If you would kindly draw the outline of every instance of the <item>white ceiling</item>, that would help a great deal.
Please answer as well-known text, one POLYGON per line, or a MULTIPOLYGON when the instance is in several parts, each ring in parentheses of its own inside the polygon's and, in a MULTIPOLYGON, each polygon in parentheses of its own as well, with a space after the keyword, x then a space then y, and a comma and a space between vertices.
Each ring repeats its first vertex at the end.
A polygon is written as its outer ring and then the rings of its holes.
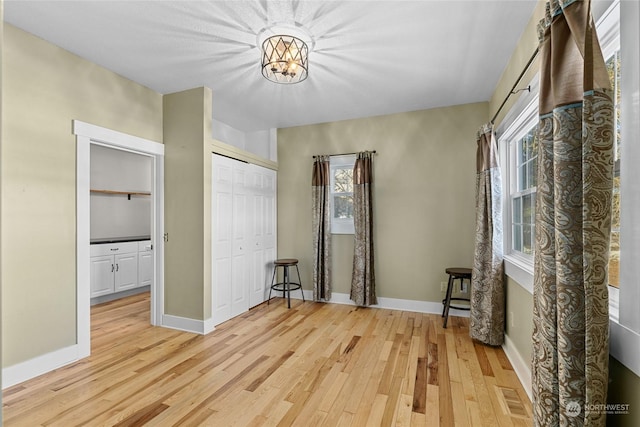
POLYGON ((536 4, 536 0, 414 1, 326 1, 310 0, 268 1, 264 0, 230 1, 88 1, 51 1, 5 0, 4 13, 6 21, 104 67, 163 94, 204 86, 213 89, 213 118, 245 131, 278 128, 484 101, 489 99, 536 4), (315 47, 309 55, 309 78, 294 86, 274 84, 261 76, 259 52, 255 36, 270 23, 301 23, 315 39, 315 47))

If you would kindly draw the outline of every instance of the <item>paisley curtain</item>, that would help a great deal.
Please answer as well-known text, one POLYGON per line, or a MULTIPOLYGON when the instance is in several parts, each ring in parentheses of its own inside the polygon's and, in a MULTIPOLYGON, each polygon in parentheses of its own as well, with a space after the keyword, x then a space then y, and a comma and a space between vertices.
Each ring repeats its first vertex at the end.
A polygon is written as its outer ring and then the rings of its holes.
POLYGON ((547 14, 539 25, 541 61, 540 84, 538 174, 537 181, 534 285, 532 378, 534 422, 535 426, 605 426, 605 411, 589 411, 594 407, 605 404, 608 384, 608 306, 607 273, 611 214, 613 159, 613 114, 612 95, 603 57, 595 33, 590 1, 555 0, 547 3, 547 14))
POLYGON ((372 160, 373 152, 362 152, 357 155, 353 173, 353 179, 354 187, 353 191, 355 244, 350 298, 359 306, 368 306, 377 303, 375 288, 373 231, 372 186, 373 182, 372 160))
POLYGON ((480 129, 477 136, 477 152, 476 161, 477 165, 476 186, 476 231, 474 257, 472 272, 470 324, 470 336, 486 344, 496 346, 502 344, 504 339, 505 297, 503 278, 502 188, 501 175, 499 167, 497 145, 491 124, 487 124, 480 129))
POLYGON ((314 301, 327 300, 331 299, 331 216, 329 203, 330 197, 330 161, 329 156, 316 156, 313 166, 312 179, 312 207, 313 247, 314 256, 313 269, 313 297, 314 301))

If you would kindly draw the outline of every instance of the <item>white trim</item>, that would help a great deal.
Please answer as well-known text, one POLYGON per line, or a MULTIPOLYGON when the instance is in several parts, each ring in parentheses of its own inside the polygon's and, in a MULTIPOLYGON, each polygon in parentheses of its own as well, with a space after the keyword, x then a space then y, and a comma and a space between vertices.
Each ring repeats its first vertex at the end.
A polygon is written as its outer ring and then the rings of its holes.
POLYGON ((530 400, 532 400, 531 371, 529 365, 518 351, 516 347, 509 337, 509 336, 505 334, 504 341, 502 347, 514 370, 530 400))
POLYGON ((640 357, 637 356, 640 354, 640 334, 610 318, 610 355, 616 359, 633 372, 640 377, 640 357))
POLYGON ((640 192, 637 183, 640 178, 640 170, 636 165, 640 157, 640 145, 626 142, 636 141, 640 135, 640 29, 637 24, 640 17, 640 4, 635 1, 614 2, 620 9, 620 49, 623 66, 621 78, 622 97, 621 102, 622 125, 621 188, 621 218, 620 235, 621 239, 620 270, 620 287, 618 291, 610 289, 610 354, 638 376, 640 375, 640 312, 637 307, 640 302, 640 283, 637 278, 640 273, 640 265, 637 261, 640 254, 640 229, 637 225, 640 218, 640 192))
POLYGON ((90 356, 90 246, 90 200, 89 196, 90 182, 89 176, 90 166, 90 137, 79 135, 76 138, 76 256, 76 342, 79 348, 78 359, 90 356))
POLYGON ((515 255, 512 254, 504 256, 505 274, 515 280, 516 283, 531 294, 533 294, 533 285, 534 269, 531 263, 515 255))
MULTIPOLYGON (((433 314, 442 314, 442 302, 436 302, 412 300, 383 297, 377 297, 378 304, 369 307, 375 308, 406 311, 433 314)), ((329 303, 349 305, 356 305, 350 298, 350 294, 333 292, 330 300, 325 302, 329 303)), ((451 306, 450 315, 461 317, 469 317, 469 311, 456 309, 451 306)), ((306 301, 313 301, 313 290, 303 290, 306 301)), ((299 292, 294 291, 290 294, 292 299, 302 300, 302 298, 299 292)))
POLYGON ((87 123, 77 120, 73 120, 73 134, 90 138, 93 142, 104 143, 110 146, 118 147, 129 150, 133 150, 153 155, 164 155, 164 145, 160 143, 109 129, 87 123))
MULTIPOLYGON (((152 234, 152 242, 154 246, 155 262, 154 283, 151 294, 151 323, 160 326, 164 309, 163 295, 164 285, 163 239, 164 227, 164 188, 163 167, 164 145, 160 143, 104 128, 73 119, 73 132, 76 136, 76 273, 76 335, 77 348, 74 359, 67 359, 66 364, 90 356, 90 253, 89 249, 90 239, 90 200, 89 196, 90 178, 90 144, 98 144, 152 156, 156 177, 153 190, 155 207, 154 226, 152 234)), ((42 366, 57 366, 56 360, 46 361, 56 351, 39 357, 42 366)))
POLYGON ((82 358, 82 349, 77 344, 54 351, 2 369, 2 388, 3 390, 12 386, 46 373, 71 363, 82 358))
POLYGON ((162 326, 182 331, 205 335, 211 332, 215 329, 212 318, 205 320, 198 320, 171 315, 164 314, 162 318, 162 326))

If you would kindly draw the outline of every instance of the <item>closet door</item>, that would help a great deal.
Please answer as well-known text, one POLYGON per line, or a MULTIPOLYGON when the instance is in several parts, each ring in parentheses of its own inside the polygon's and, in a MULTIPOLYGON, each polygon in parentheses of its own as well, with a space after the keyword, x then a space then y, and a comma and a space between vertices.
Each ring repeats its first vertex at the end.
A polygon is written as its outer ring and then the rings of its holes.
POLYGON ((231 306, 231 317, 243 313, 249 309, 249 288, 251 267, 249 258, 251 239, 249 238, 248 227, 251 222, 252 212, 251 199, 247 182, 247 164, 234 160, 233 171, 233 178, 232 237, 231 306))
POLYGON ((250 172, 252 183, 253 208, 254 210, 253 221, 250 228, 253 242, 252 265, 252 273, 250 293, 250 303, 252 307, 265 301, 273 270, 273 261, 275 257, 275 239, 276 217, 275 213, 276 181, 276 172, 272 170, 250 164, 250 172))
POLYGON ((215 325, 231 318, 232 285, 233 211, 233 165, 232 160, 221 156, 212 155, 212 223, 211 227, 212 251, 212 315, 215 325))
POLYGON ((250 308, 265 301, 266 291, 270 282, 275 254, 275 230, 276 226, 275 205, 275 171, 213 154, 212 160, 212 313, 214 324, 218 324, 246 311, 250 308))

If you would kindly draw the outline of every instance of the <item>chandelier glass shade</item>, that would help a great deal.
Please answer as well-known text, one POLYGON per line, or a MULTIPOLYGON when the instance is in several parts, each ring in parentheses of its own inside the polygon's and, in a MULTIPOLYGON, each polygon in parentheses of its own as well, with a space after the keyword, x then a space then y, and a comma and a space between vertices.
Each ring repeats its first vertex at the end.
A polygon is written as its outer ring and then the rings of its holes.
POLYGON ((306 79, 308 74, 308 47, 306 43, 300 39, 294 36, 284 35, 274 35, 263 41, 262 48, 262 73, 264 77, 273 82, 285 84, 289 84, 298 83, 306 79))

